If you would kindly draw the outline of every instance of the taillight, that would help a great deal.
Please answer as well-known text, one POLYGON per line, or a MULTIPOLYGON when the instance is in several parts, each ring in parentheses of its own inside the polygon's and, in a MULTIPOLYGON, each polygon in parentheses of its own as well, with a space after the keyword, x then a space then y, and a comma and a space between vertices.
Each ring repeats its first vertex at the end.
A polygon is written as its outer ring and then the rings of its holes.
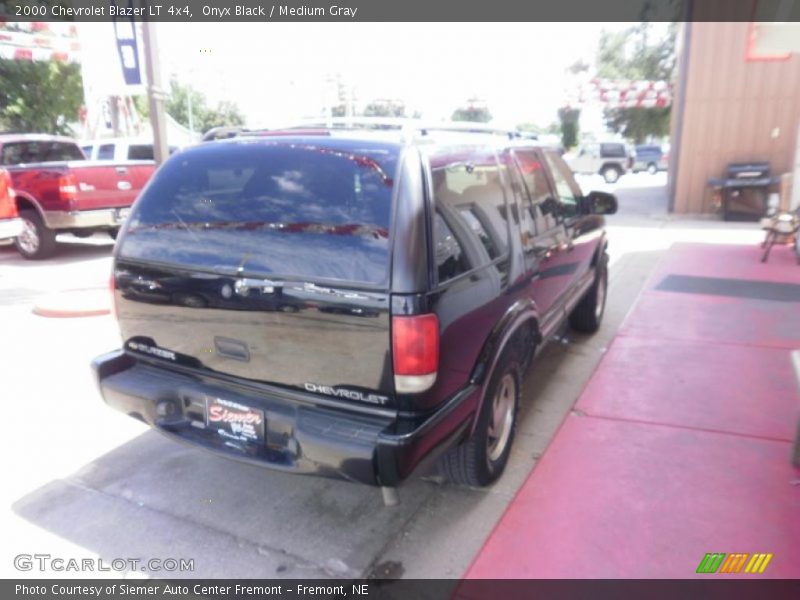
POLYGON ((14 193, 11 187, 11 181, 9 173, 4 169, 0 169, 0 218, 12 218, 18 216, 18 213, 16 205, 14 201, 14 193))
POLYGON ((76 199, 78 186, 75 177, 71 174, 67 174, 59 177, 58 184, 59 195, 62 201, 68 202, 70 204, 76 199))
POLYGON ((433 314, 411 316, 393 316, 392 321, 392 342, 394 375, 396 391, 400 393, 417 393, 429 389, 435 382, 438 370, 439 352, 439 327, 438 318, 433 314))

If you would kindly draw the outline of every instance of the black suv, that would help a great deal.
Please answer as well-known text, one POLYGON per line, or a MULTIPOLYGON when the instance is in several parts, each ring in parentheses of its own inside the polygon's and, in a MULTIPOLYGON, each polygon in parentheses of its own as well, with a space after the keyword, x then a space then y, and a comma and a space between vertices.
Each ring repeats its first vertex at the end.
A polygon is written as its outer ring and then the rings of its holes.
POLYGON ((438 457, 453 480, 472 485, 487 485, 503 472, 514 436, 523 371, 537 350, 567 319, 575 329, 591 332, 599 327, 606 299, 607 261, 603 215, 616 211, 615 196, 597 191, 584 197, 558 152, 500 135, 441 132, 385 132, 306 130, 238 138, 194 147, 168 159, 135 203, 115 248, 112 288, 124 348, 97 358, 93 365, 105 402, 171 436, 246 461, 284 471, 335 476, 381 486, 395 486, 422 463, 438 457))

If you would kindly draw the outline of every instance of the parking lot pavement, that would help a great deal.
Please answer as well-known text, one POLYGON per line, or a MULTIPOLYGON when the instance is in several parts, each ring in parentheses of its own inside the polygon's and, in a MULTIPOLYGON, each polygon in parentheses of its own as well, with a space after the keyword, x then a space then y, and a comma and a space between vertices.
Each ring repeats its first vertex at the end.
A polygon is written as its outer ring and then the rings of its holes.
MULTIPOLYGON (((546 348, 526 376, 519 432, 505 475, 493 488, 478 490, 441 484, 434 470, 401 486, 399 506, 383 507, 379 490, 338 481, 291 476, 236 463, 163 438, 132 419, 105 407, 93 385, 87 365, 94 356, 119 346, 119 336, 111 316, 64 319, 45 318, 31 313, 32 302, 41 293, 106 285, 110 264, 110 242, 100 238, 65 243, 57 259, 40 263, 22 262, 12 249, 0 248, 0 321, 4 335, 0 350, 0 389, 7 406, 2 448, 6 473, 1 492, 0 577, 41 576, 39 572, 21 573, 13 568, 13 556, 22 552, 68 557, 139 558, 193 558, 195 571, 171 576, 224 577, 348 577, 364 575, 420 577, 460 577, 577 398, 659 256, 673 237, 735 238, 747 243, 757 232, 752 228, 732 229, 716 223, 698 226, 641 216, 635 224, 623 214, 609 220, 613 264, 606 319, 600 332, 590 338, 569 334, 546 348)), ((621 205, 628 201, 620 184, 621 205)), ((49 575, 86 576, 72 572, 49 575)))

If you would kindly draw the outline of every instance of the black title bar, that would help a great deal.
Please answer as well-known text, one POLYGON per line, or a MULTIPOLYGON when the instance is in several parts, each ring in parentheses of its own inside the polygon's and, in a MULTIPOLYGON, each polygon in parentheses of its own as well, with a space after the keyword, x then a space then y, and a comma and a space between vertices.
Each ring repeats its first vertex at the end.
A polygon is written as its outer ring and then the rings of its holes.
POLYGON ((170 22, 384 22, 465 22, 644 21, 746 21, 779 22, 800 21, 800 2, 783 0, 457 0, 237 0, 224 2, 208 0, 0 0, 0 19, 8 21, 71 21, 100 22, 129 17, 139 20, 170 22))

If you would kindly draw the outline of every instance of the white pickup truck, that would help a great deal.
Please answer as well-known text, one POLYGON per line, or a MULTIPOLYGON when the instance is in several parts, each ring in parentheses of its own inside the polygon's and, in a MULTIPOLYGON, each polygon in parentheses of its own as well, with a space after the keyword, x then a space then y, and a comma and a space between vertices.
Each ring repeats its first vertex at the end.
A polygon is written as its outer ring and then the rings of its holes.
MULTIPOLYGON (((106 138, 108 139, 86 140, 80 142, 81 147, 88 160, 106 160, 115 161, 138 160, 154 160, 153 142, 146 139, 124 138, 106 138)), ((170 155, 179 149, 175 146, 169 146, 170 155)))

